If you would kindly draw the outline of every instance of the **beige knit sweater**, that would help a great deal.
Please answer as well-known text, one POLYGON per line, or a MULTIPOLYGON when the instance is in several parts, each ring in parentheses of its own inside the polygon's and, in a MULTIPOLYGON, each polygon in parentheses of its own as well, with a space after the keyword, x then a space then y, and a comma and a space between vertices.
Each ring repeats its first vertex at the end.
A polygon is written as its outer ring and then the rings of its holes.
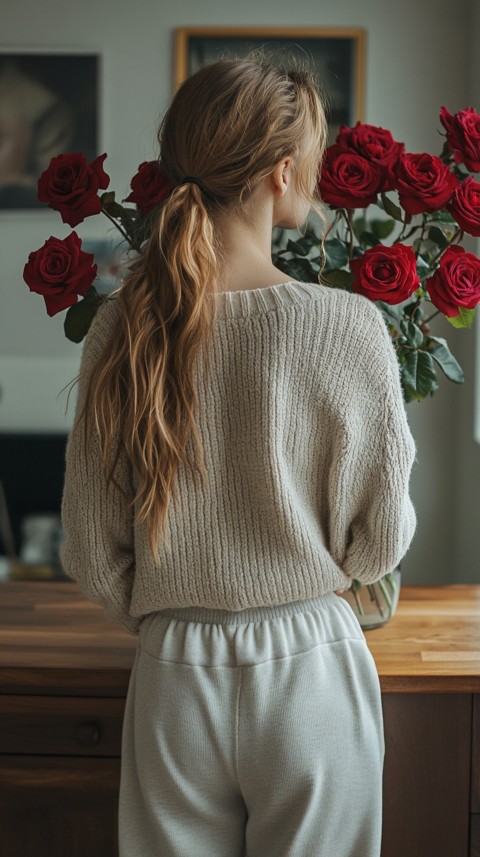
MULTIPOLYGON (((409 479, 417 451, 407 420, 395 350, 379 308, 366 297, 313 283, 288 282, 250 291, 217 293, 209 299, 217 301, 217 319, 214 326, 211 383, 202 383, 202 352, 194 375, 198 400, 197 418, 208 476, 207 488, 194 481, 188 467, 177 470, 178 505, 170 504, 168 523, 171 551, 161 547, 159 568, 149 553, 145 524, 136 528, 121 493, 110 485, 108 496, 97 445, 87 461, 81 453, 82 432, 69 434, 61 511, 65 537, 59 552, 65 572, 76 581, 86 597, 103 605, 108 617, 136 635, 144 615, 166 607, 197 605, 236 611, 249 607, 301 600, 351 585, 353 578, 369 584, 394 569, 410 547, 417 521, 409 493, 409 479)), ((84 342, 75 416, 82 405, 88 368, 117 323, 114 298, 99 309, 84 342)), ((121 459, 116 475, 130 497, 136 485, 128 460, 121 459)))

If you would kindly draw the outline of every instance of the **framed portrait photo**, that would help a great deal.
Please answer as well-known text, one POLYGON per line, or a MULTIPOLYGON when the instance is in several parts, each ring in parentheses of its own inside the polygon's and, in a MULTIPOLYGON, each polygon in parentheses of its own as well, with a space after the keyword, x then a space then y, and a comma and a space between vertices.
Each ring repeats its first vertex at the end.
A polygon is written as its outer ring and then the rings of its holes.
POLYGON ((354 125, 356 121, 364 121, 365 73, 365 56, 366 32, 363 28, 225 27, 183 27, 175 30, 174 61, 174 92, 186 78, 204 66, 221 57, 244 56, 255 48, 266 48, 268 53, 278 51, 279 59, 284 59, 285 53, 297 55, 309 64, 317 74, 327 96, 326 110, 330 128, 329 145, 333 143, 341 125, 354 125))
POLYGON ((37 200, 38 178, 49 165, 53 156, 68 152, 82 152, 89 162, 99 155, 99 89, 100 57, 99 53, 81 52, 22 50, 4 49, 0 48, 0 138, 2 142, 0 149, 0 211, 4 211, 47 208, 37 200))

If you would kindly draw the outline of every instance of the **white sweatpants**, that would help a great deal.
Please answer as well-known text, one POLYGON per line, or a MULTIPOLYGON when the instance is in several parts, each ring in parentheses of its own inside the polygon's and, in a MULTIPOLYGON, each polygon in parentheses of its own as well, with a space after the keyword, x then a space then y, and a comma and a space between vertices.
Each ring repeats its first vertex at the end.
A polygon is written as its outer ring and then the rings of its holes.
POLYGON ((119 857, 380 857, 382 820, 382 780, 385 749, 380 684, 374 660, 354 611, 346 601, 331 592, 306 601, 234 612, 195 607, 170 609, 149 614, 142 624, 129 685, 123 726, 119 815, 119 857))

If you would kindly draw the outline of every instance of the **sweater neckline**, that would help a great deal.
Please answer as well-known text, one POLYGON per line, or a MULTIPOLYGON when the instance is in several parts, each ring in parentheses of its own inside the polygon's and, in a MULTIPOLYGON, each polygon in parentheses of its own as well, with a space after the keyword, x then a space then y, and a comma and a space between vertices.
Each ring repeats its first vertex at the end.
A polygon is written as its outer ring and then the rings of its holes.
POLYGON ((216 291, 210 294, 216 300, 216 317, 224 319, 230 318, 255 316, 285 307, 306 303, 312 299, 322 297, 325 287, 317 283, 308 283, 292 280, 253 289, 232 291, 216 291))

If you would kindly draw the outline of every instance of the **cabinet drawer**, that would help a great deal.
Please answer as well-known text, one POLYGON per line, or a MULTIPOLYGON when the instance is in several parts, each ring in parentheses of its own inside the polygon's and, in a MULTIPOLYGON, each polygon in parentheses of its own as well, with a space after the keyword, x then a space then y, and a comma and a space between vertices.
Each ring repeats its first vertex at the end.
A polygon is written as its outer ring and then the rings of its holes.
POLYGON ((121 738, 125 698, 107 698, 36 696, 26 695, 11 696, 0 696, 0 754, 24 754, 96 756, 108 756, 121 757, 121 738))

